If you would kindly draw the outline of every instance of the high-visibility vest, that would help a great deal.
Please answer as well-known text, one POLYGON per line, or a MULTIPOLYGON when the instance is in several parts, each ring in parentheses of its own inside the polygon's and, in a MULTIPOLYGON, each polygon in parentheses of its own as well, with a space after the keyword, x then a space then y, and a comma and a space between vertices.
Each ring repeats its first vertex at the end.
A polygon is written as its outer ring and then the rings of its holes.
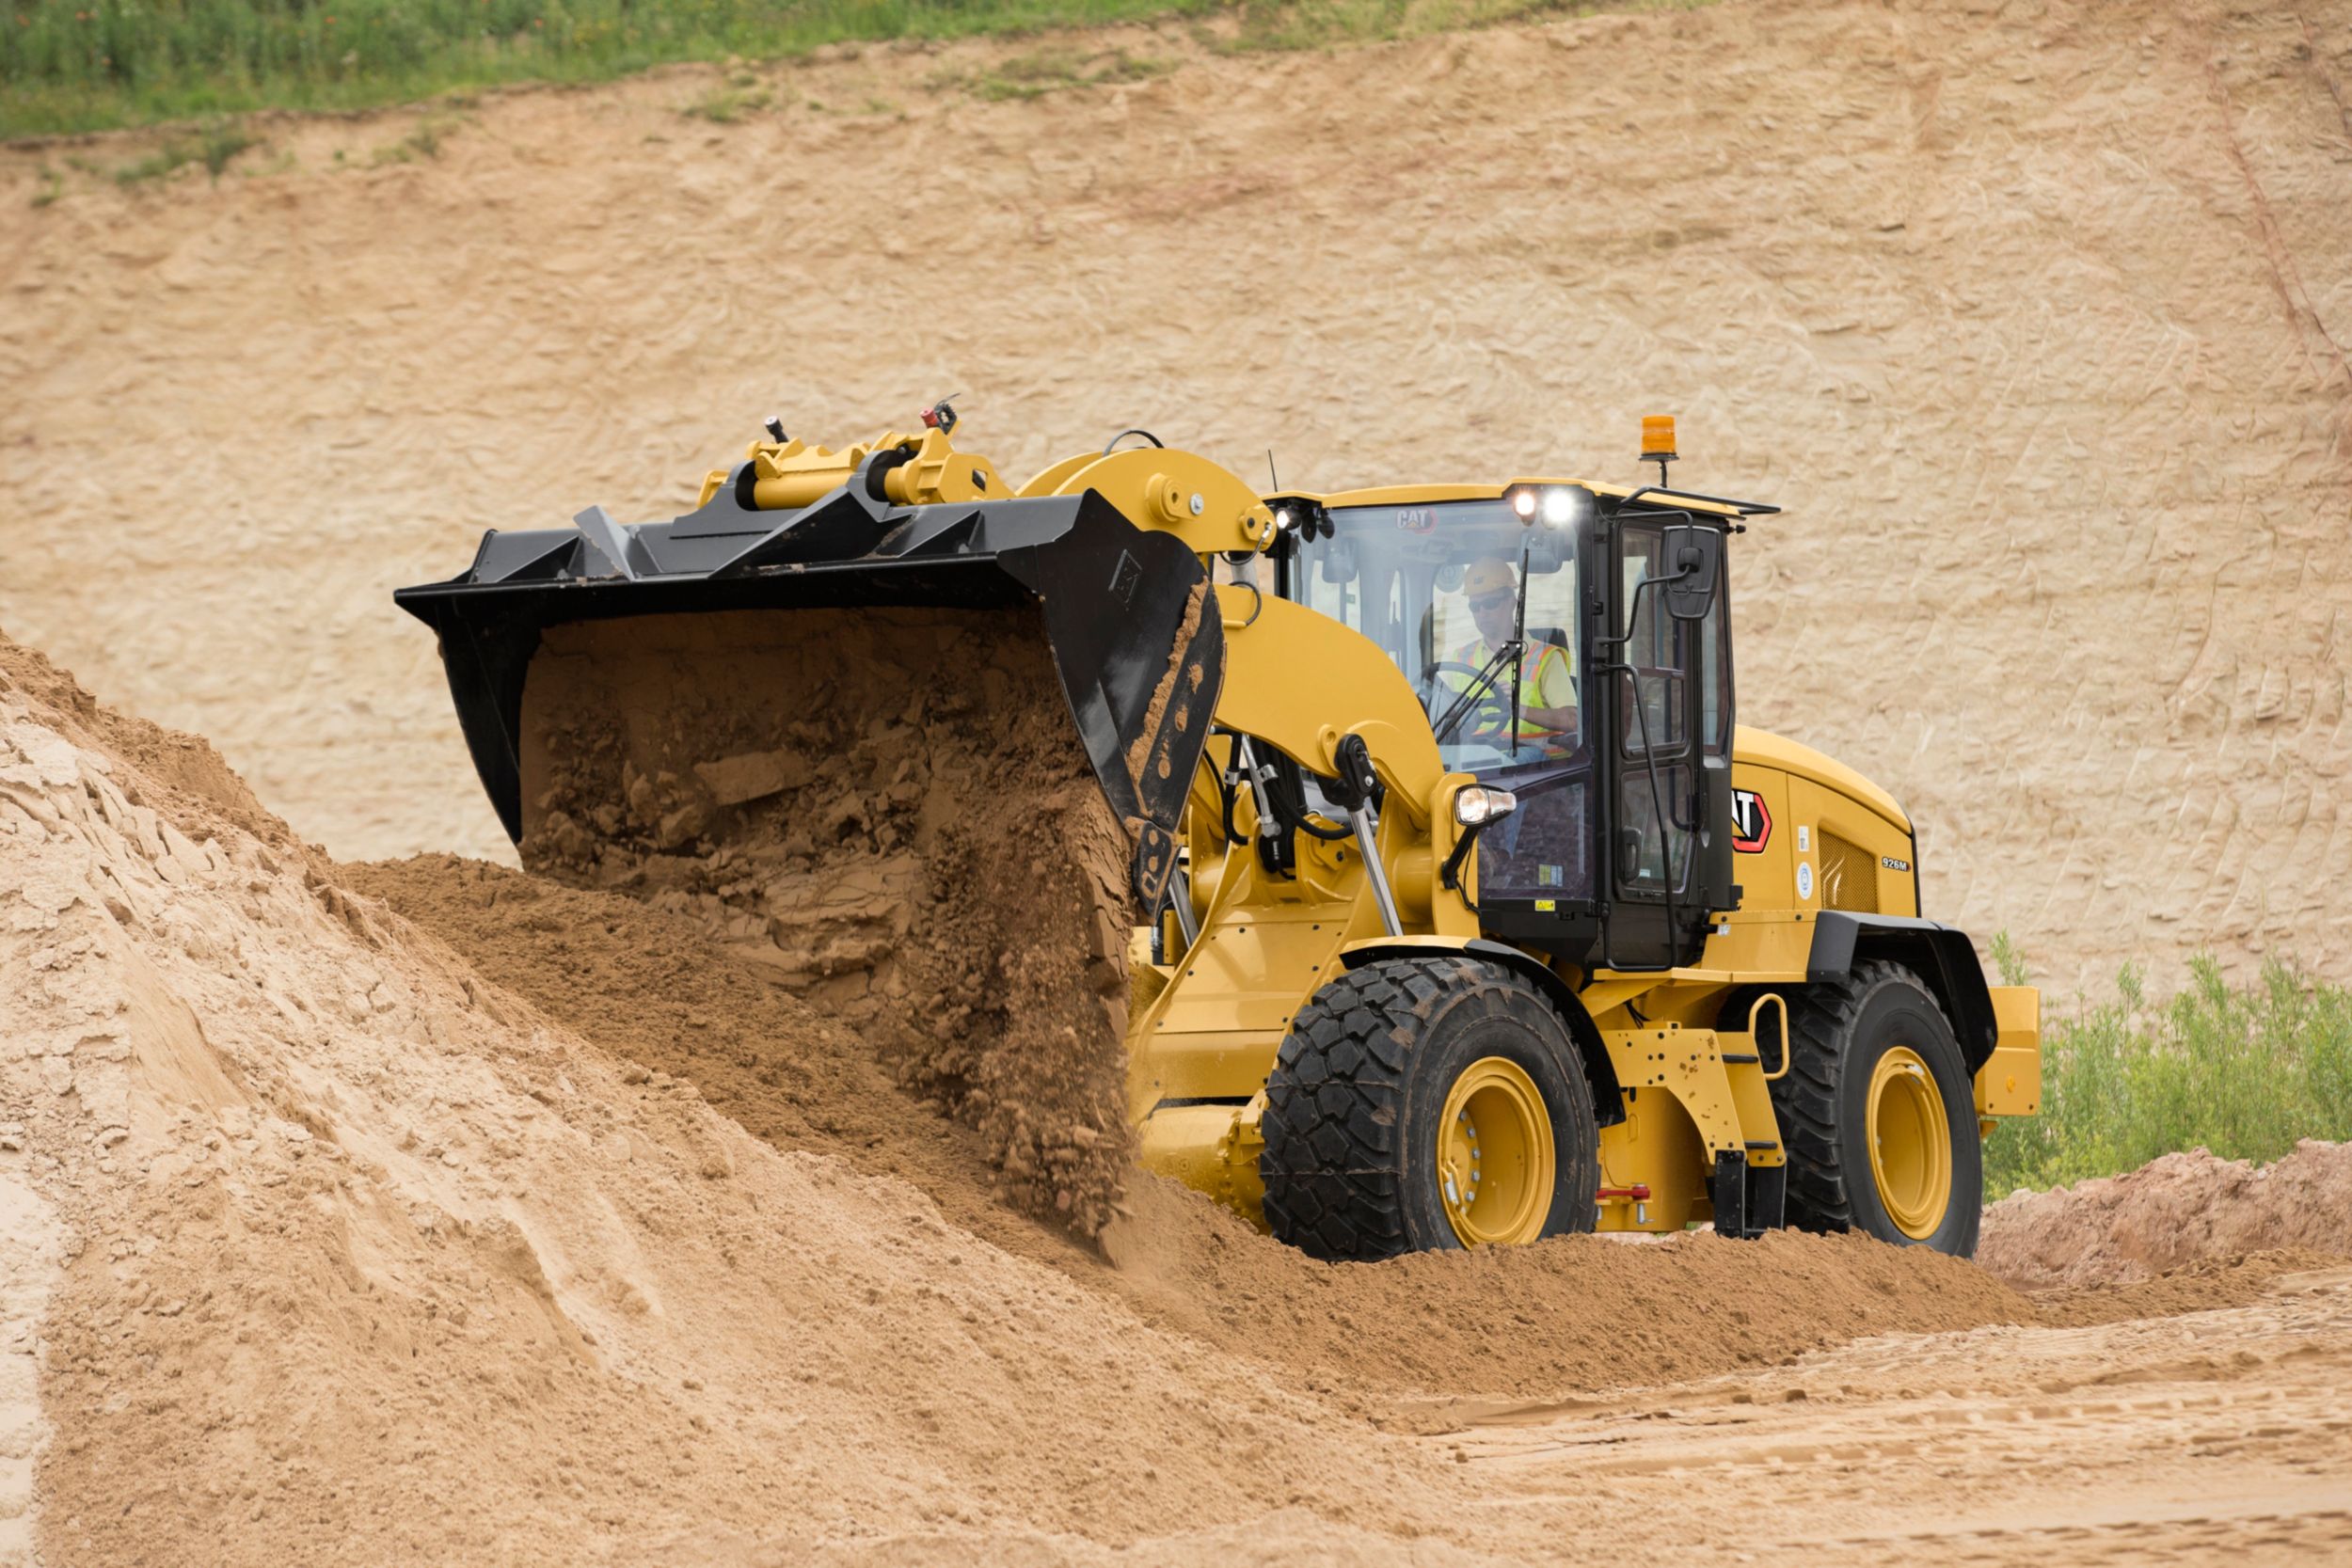
MULTIPOLYGON (((1534 721, 1525 711, 1529 706, 1547 705, 1538 700, 1539 681, 1547 657, 1558 657, 1566 668, 1567 655, 1557 643, 1532 639, 1520 653, 1521 709, 1518 738, 1542 740, 1565 732, 1534 721)), ((1454 661, 1481 669, 1493 657, 1493 650, 1482 639, 1459 654, 1454 661)), ((1482 699, 1509 704, 1510 689, 1500 673, 1482 699)), ((1450 672, 1446 677, 1457 691, 1468 690, 1472 677, 1450 672)))

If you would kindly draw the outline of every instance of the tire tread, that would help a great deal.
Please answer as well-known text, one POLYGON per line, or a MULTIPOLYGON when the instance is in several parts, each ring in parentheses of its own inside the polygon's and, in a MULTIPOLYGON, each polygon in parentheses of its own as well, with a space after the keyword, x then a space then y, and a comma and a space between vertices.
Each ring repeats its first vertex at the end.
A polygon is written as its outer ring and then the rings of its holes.
MULTIPOLYGON (((1859 1017, 1872 996, 1890 984, 1915 990, 1918 1003, 1941 1018, 1944 1010, 1927 987, 1911 970, 1890 962, 1871 960, 1835 979, 1813 983, 1788 997, 1789 1070, 1771 1088, 1789 1165, 1784 1219, 1790 1227, 1818 1233, 1856 1229, 1852 1184, 1873 1180, 1867 1163, 1858 1171, 1848 1169, 1840 1148, 1838 1116, 1859 1017)), ((1951 1129, 1955 1138, 1975 1133, 1971 1124, 1951 1129)))
POLYGON ((1417 957, 1378 960, 1332 979, 1295 1015, 1266 1084, 1267 1105, 1261 1122, 1264 1218, 1276 1238, 1325 1260, 1386 1259, 1411 1249, 1405 1223, 1405 1161, 1398 1142, 1413 1048, 1448 1001, 1481 988, 1515 991, 1548 1012, 1550 1005, 1527 980, 1505 970, 1467 958, 1417 957))

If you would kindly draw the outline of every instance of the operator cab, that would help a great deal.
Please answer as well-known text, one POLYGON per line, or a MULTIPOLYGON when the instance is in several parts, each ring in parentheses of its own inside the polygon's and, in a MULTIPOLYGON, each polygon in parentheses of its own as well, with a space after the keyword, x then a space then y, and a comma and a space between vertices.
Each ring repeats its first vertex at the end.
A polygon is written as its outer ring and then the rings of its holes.
POLYGON ((1490 933, 1548 950, 1568 961, 1614 969, 1661 968, 1692 961, 1712 912, 1732 908, 1730 830, 1733 685, 1722 540, 1743 514, 1772 509, 1646 487, 1639 491, 1571 481, 1521 481, 1507 486, 1417 486, 1268 499, 1281 526, 1273 550, 1276 592, 1348 626, 1379 645, 1422 697, 1446 766, 1516 796, 1517 809, 1483 829, 1476 844, 1480 923, 1490 933))

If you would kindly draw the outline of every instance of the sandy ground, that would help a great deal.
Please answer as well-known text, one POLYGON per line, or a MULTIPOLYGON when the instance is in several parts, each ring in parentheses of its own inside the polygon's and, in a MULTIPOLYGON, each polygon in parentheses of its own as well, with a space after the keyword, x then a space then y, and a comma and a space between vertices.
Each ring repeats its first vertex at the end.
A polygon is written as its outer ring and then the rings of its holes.
POLYGON ((389 608, 390 587, 454 572, 485 527, 552 526, 593 500, 629 517, 668 515, 774 410, 796 431, 848 439, 961 389, 972 440, 1017 473, 1137 422, 1260 477, 1270 446, 1291 485, 1564 469, 1629 479, 1637 415, 1680 415, 1685 483, 1784 502, 1740 544, 1736 573, 1744 718, 1820 745, 1888 784, 1918 816, 1930 912, 2017 939, 2044 981, 2098 988, 2128 958, 2169 979, 2201 947, 2241 970, 2275 952, 2340 973, 2352 947, 2344 626, 2352 417, 2352 10, 2329 0, 2292 8, 1739 0, 1688 12, 1589 18, 1335 53, 1222 55, 1171 31, 1098 40, 1178 68, 1144 83, 993 104, 948 84, 990 70, 1007 47, 902 48, 763 73, 778 105, 725 126, 681 116, 719 83, 693 70, 593 91, 516 93, 446 116, 436 158, 413 150, 413 115, 275 123, 226 175, 117 188, 124 139, 0 151, 0 625, 70 663, 110 702, 208 735, 298 831, 343 857, 504 850, 460 750, 426 634, 389 608), (66 194, 33 209, 46 167, 66 194))
POLYGON ((1931 911, 2012 934, 2058 986, 2212 946, 2234 968, 2286 951, 2344 977, 2346 571, 2352 10, 1761 3, 1495 30, 1335 55, 1231 55, 1174 32, 1112 40, 1178 67, 1143 84, 996 104, 943 83, 1031 45, 882 50, 765 74, 780 104, 728 126, 681 117, 718 79, 688 70, 595 91, 503 94, 451 117, 436 156, 398 156, 415 115, 280 121, 221 179, 117 186, 135 137, 0 151, 0 1563, 1165 1563, 1245 1555, 1295 1562, 2257 1562, 2352 1557, 2352 1270, 2342 1237, 2345 1150, 2312 1148, 2264 1174, 2192 1157, 1989 1212, 1984 1267, 1844 1238, 1597 1240, 1332 1269, 1276 1246, 1197 1196, 1144 1180, 1094 1247, 999 1201, 1001 1144, 901 1090, 867 1021, 807 1007, 685 912, 520 875, 471 782, 425 634, 389 610, 390 586, 454 571, 480 528, 674 509, 765 412, 845 436, 952 389, 1009 471, 1140 421, 1255 474, 1270 443, 1292 484, 1567 467, 1624 478, 1638 413, 1682 416, 1686 482, 1788 502, 1741 542, 1743 717, 1819 743, 1888 783, 1919 813, 1931 911))
POLYGON ((2266 1167, 2219 1159, 2201 1148, 2165 1155, 2134 1172, 2047 1192, 2013 1194, 1987 1208, 1977 1259, 2006 1280, 2030 1288, 2129 1285, 2201 1259, 2281 1246, 2352 1251, 2352 1145, 2304 1141, 2290 1154, 2266 1167))
MULTIPOLYGON (((1284 1560, 1443 1564, 1739 1553, 1755 1561, 2225 1561, 2254 1556, 2340 1557, 2352 1540, 2352 1430, 2335 1395, 2352 1363, 2352 1260, 2304 1245, 2278 1204, 2257 1204, 2218 1252, 2137 1283, 2026 1293, 1971 1263, 1849 1237, 1602 1239, 1334 1268, 1279 1246, 1196 1196, 1145 1180, 1098 1251, 993 1197, 990 1135, 892 1088, 885 1052, 771 983, 691 915, 447 856, 347 867, 303 845, 199 744, 107 712, 39 656, 0 641, 0 1562, 1177 1562, 1246 1551, 1284 1560)), ((2082 1227, 2065 1205, 2010 1218, 2023 1251, 2082 1227)), ((2163 1179, 2176 1207, 2227 1203, 2236 1172, 2163 1179)))

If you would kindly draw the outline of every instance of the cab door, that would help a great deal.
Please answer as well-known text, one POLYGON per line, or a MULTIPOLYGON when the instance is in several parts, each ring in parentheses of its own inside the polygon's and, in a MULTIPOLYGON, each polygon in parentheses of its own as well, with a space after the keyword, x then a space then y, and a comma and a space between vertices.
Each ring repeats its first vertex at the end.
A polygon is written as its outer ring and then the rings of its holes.
POLYGON ((1731 694, 1726 595, 1719 579, 1705 618, 1685 620, 1670 612, 1661 582, 1673 574, 1665 559, 1670 537, 1699 523, 1686 513, 1621 518, 1612 533, 1608 623, 1613 636, 1601 643, 1608 701, 1606 874, 1609 906, 1597 961, 1607 968, 1657 969, 1691 963, 1697 958, 1712 911, 1729 907, 1731 694))

